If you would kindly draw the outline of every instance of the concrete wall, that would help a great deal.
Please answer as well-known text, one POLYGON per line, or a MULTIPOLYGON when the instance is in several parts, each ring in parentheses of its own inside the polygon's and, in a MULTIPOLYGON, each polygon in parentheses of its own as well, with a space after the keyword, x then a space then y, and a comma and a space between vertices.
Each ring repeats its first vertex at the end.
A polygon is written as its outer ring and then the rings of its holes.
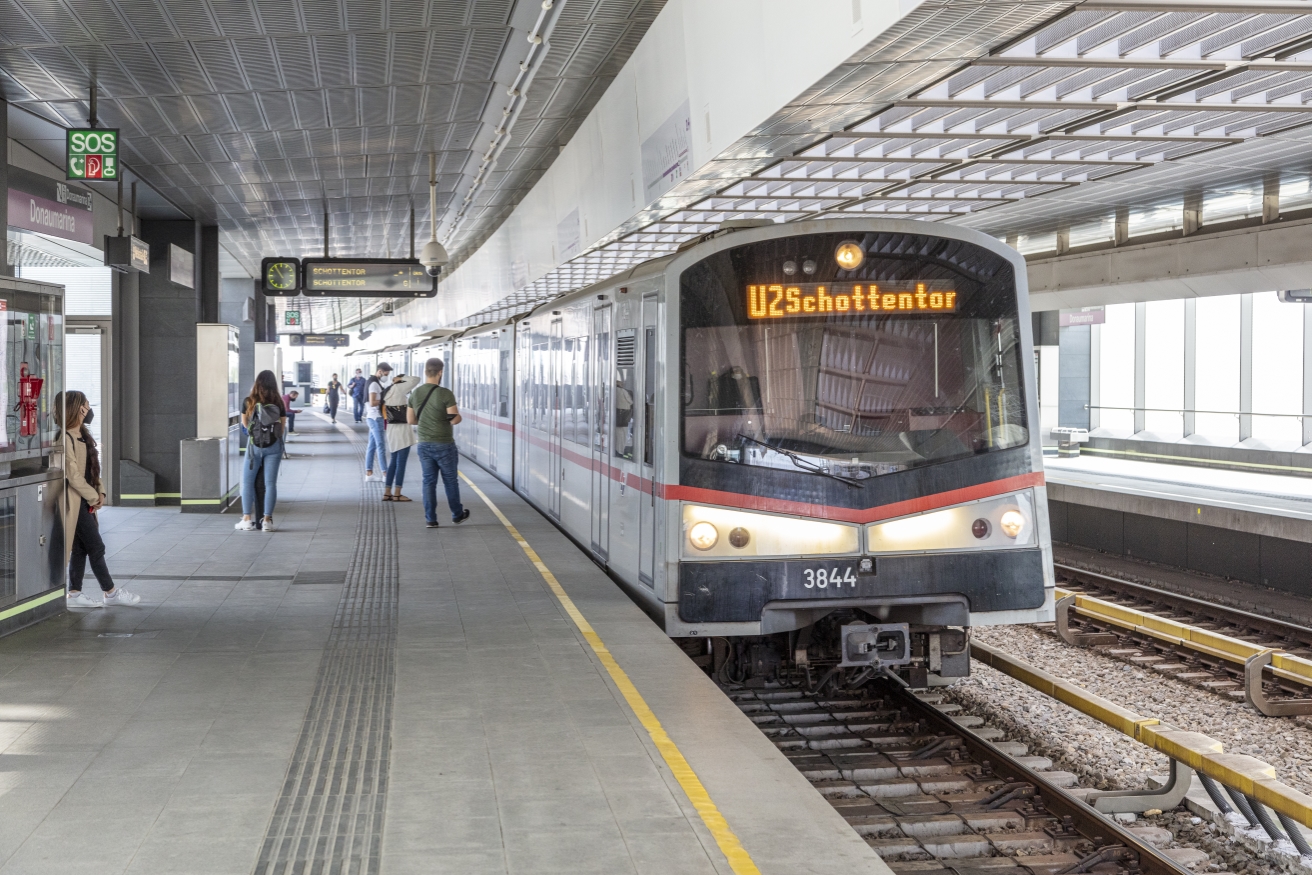
POLYGON ((1028 272, 1031 306, 1036 311, 1112 304, 1306 288, 1312 284, 1312 218, 1212 232, 1205 231, 1186 237, 1029 261, 1028 272))

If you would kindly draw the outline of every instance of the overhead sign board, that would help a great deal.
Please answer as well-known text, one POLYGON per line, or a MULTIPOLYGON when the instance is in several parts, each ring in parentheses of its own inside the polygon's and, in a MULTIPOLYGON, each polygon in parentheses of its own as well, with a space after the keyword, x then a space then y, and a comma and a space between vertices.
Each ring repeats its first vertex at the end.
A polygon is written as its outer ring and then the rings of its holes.
POLYGON ((91 191, 14 166, 8 166, 8 224, 13 227, 80 242, 89 245, 93 244, 93 200, 91 191))
POLYGON ((288 336, 290 345, 310 347, 316 346, 336 348, 349 346, 350 336, 346 334, 293 334, 288 336))
POLYGON ((1059 314, 1059 327, 1074 327, 1099 324, 1105 324, 1105 311, 1102 306, 1086 307, 1079 310, 1062 310, 1059 314))
POLYGON ((291 257, 265 257, 261 263, 261 279, 263 292, 268 297, 293 297, 299 295, 300 283, 300 259, 291 257))
POLYGON ((133 236, 105 236, 105 265, 120 271, 135 271, 150 274, 150 247, 147 242, 133 236))
POLYGON ((68 129, 66 136, 66 175, 68 179, 105 180, 117 180, 119 176, 119 152, 120 138, 118 129, 68 129))
POLYGON ((302 295, 319 297, 434 297, 436 293, 436 280, 416 261, 393 259, 303 259, 302 264, 302 295))

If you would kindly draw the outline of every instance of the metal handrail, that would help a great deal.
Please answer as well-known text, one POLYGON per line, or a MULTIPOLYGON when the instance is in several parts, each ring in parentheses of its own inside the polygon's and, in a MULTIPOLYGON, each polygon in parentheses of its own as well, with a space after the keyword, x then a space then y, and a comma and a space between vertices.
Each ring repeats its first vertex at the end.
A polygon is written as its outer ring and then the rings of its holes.
POLYGON ((1183 414, 1206 414, 1263 417, 1281 417, 1301 419, 1312 418, 1312 413, 1304 414, 1264 413, 1245 411, 1223 411, 1169 408, 1127 407, 1092 405, 1085 404, 1083 409, 1090 410, 1109 410, 1177 413, 1183 414))

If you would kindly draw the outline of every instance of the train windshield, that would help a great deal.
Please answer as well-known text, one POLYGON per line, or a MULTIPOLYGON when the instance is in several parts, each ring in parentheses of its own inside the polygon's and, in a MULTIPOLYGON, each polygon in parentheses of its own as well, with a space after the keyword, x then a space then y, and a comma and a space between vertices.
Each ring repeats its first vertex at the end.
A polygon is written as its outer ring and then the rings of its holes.
POLYGON ((880 233, 860 235, 813 234, 772 240, 722 251, 686 270, 681 279, 683 452, 692 457, 757 466, 806 470, 856 481, 905 469, 1027 444, 1028 438, 1015 279, 1010 261, 973 244, 926 235, 880 233))

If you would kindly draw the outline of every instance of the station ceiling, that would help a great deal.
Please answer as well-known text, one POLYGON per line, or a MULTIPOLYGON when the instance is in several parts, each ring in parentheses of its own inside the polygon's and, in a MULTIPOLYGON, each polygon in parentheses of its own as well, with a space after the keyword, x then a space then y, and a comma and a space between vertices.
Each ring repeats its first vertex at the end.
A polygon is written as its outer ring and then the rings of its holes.
POLYGON ((9 101, 63 127, 87 125, 91 80, 97 83, 98 125, 122 129, 127 168, 192 217, 221 226, 226 245, 253 276, 263 255, 317 256, 323 252, 323 213, 327 204, 333 256, 408 256, 410 211, 414 205, 420 247, 429 237, 429 153, 437 154, 439 232, 456 257, 477 247, 540 177, 605 90, 664 4, 660 0, 283 0, 0 0, 0 90, 9 101), (504 125, 503 108, 516 107, 497 165, 470 194, 495 130, 504 125), (524 64, 532 78, 516 101, 507 95, 524 64))
POLYGON ((723 220, 763 218, 788 222, 821 217, 886 216, 963 224, 1007 240, 1030 254, 1113 240, 1118 216, 1131 236, 1167 233, 1182 228, 1186 205, 1202 224, 1261 216, 1264 199, 1278 193, 1283 208, 1312 207, 1312 4, 1303 0, 1087 0, 1079 3, 928 0, 850 60, 590 250, 495 305, 462 321, 470 325, 520 312, 542 300, 593 283, 717 229, 723 220))

